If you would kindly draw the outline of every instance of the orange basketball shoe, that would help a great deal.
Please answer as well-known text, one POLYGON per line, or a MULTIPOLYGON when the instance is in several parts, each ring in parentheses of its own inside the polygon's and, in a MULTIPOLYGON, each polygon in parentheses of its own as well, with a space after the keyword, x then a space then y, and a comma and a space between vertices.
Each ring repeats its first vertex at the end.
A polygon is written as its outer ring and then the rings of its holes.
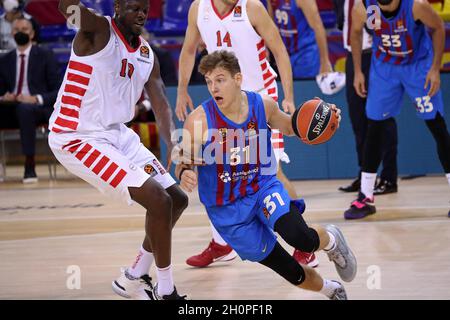
POLYGON ((198 255, 193 256, 187 259, 186 262, 189 265, 195 267, 206 267, 214 262, 221 261, 229 261, 235 259, 237 255, 235 251, 228 245, 221 245, 217 243, 212 239, 207 248, 203 252, 198 255))

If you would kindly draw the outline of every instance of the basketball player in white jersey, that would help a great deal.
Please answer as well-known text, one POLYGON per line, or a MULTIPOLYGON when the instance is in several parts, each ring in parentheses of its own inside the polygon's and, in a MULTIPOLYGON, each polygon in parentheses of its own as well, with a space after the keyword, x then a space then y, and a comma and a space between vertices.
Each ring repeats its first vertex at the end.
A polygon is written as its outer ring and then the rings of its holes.
MULTIPOLYGON (((195 0, 189 9, 188 26, 179 61, 179 81, 177 95, 176 113, 179 120, 183 122, 187 115, 187 105, 193 111, 193 104, 188 92, 188 85, 195 61, 196 50, 202 41, 209 53, 219 50, 233 51, 238 58, 244 79, 242 89, 266 94, 278 101, 278 92, 276 80, 277 75, 271 67, 266 56, 266 44, 274 56, 280 73, 284 96, 282 106, 285 112, 291 113, 295 110, 293 88, 293 76, 289 56, 280 36, 278 30, 262 3, 258 0, 195 0)), ((233 259, 237 256, 212 226, 213 239, 205 251, 188 259, 187 263, 192 266, 199 267, 205 267, 215 261, 225 261, 233 259)), ((289 158, 284 152, 284 143, 282 135, 278 130, 274 130, 272 136, 272 142, 277 161, 283 160, 289 163, 289 158)), ((293 199, 298 198, 295 189, 279 167, 277 175, 293 199)), ((299 262, 307 263, 306 259, 299 262)))
POLYGON ((170 134, 174 127, 171 110, 166 97, 160 74, 159 63, 150 46, 140 35, 148 14, 148 0, 116 0, 114 4, 115 14, 114 18, 97 15, 81 4, 79 0, 60 0, 59 9, 65 17, 71 19, 71 14, 78 12, 78 31, 74 39, 69 63, 50 121, 49 145, 58 160, 70 171, 101 191, 123 200, 129 204, 136 202, 146 208, 145 237, 141 249, 133 266, 124 270, 121 276, 113 282, 113 291, 127 298, 152 299, 181 299, 173 283, 171 265, 171 229, 187 205, 188 200, 184 192, 176 185, 174 180, 152 153, 141 144, 138 135, 123 124, 133 119, 134 107, 144 88, 148 94, 157 119, 161 134, 170 148, 170 134), (148 272, 153 259, 156 263, 158 284, 153 287, 148 272))

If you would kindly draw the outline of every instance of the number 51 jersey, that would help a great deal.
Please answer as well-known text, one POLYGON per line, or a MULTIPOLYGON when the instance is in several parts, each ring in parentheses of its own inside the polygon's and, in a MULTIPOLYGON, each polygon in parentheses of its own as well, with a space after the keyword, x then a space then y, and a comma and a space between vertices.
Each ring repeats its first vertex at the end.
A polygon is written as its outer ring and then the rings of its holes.
POLYGON ((54 108, 49 127, 51 131, 56 133, 69 132, 78 132, 82 133, 103 131, 115 128, 120 124, 131 121, 135 114, 135 105, 141 96, 144 86, 148 79, 152 70, 154 62, 154 56, 149 44, 143 38, 139 36, 139 47, 133 48, 129 45, 115 23, 110 17, 106 17, 110 25, 110 38, 107 44, 101 51, 89 56, 77 56, 72 47, 70 59, 54 108))

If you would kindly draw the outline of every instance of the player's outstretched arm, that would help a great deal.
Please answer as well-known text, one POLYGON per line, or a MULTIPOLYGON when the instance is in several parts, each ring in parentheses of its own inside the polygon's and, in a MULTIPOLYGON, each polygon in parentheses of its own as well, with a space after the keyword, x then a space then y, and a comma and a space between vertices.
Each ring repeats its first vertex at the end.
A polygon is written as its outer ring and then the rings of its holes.
POLYGON ((292 127, 292 116, 282 111, 281 110, 276 102, 270 97, 266 95, 261 95, 263 100, 266 115, 266 119, 271 128, 279 129, 283 135, 291 136, 295 135, 294 131, 292 127))
MULTIPOLYGON (((171 134, 175 129, 175 125, 172 116, 172 111, 167 98, 165 90, 165 86, 160 75, 160 65, 157 57, 154 53, 154 63, 152 71, 148 80, 145 85, 145 89, 149 97, 152 106, 152 110, 154 111, 157 124, 162 137, 168 148, 168 155, 171 155, 171 151, 173 147, 173 144, 171 140, 171 134)), ((167 164, 170 165, 170 158, 167 164)))
POLYGON ((297 6, 302 9, 309 25, 313 29, 315 34, 315 38, 319 49, 320 57, 320 69, 319 74, 324 73, 333 72, 332 67, 329 59, 328 52, 327 37, 325 29, 319 13, 318 7, 316 1, 304 0, 296 0, 297 6))
POLYGON ((188 113, 187 106, 192 110, 194 109, 192 101, 188 93, 188 86, 189 82, 195 62, 195 60, 197 49, 201 41, 201 36, 197 26, 198 5, 198 1, 194 1, 191 5, 188 16, 188 25, 179 60, 179 78, 177 94, 176 111, 177 118, 181 121, 184 121, 188 113))
POLYGON ((352 21, 350 37, 351 41, 351 45, 354 68, 354 86, 357 94, 362 97, 366 97, 367 91, 365 85, 365 80, 361 65, 362 49, 362 43, 363 31, 364 25, 367 19, 366 16, 366 10, 363 3, 360 1, 353 7, 352 12, 352 21))
POLYGON ((283 111, 291 113, 295 112, 293 85, 293 78, 292 69, 289 56, 286 48, 282 40, 278 29, 261 2, 257 0, 250 0, 247 5, 249 18, 251 23, 257 32, 263 39, 275 58, 280 74, 284 95, 284 99, 282 103, 283 111))
POLYGON ((433 63, 427 75, 425 85, 424 84, 425 89, 429 87, 428 95, 431 97, 437 93, 440 87, 440 69, 444 52, 445 40, 445 30, 444 23, 440 16, 435 12, 427 0, 415 0, 413 7, 413 15, 415 20, 420 20, 425 25, 431 29, 434 55, 433 63))
POLYGON ((60 0, 59 3, 58 9, 70 23, 75 24, 78 29, 83 32, 96 33, 109 32, 109 26, 108 22, 106 18, 90 10, 81 3, 80 4, 80 0, 60 0))

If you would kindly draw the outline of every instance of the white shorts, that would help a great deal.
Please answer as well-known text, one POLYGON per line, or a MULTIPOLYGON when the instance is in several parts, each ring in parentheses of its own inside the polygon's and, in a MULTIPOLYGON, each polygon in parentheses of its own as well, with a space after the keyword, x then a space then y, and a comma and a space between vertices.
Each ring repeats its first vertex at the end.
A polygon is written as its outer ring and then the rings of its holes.
POLYGON ((135 132, 122 124, 118 128, 93 134, 71 133, 49 133, 49 145, 58 161, 69 171, 87 182, 102 192, 124 201, 130 205, 134 203, 129 193, 128 187, 141 187, 150 177, 154 179, 165 189, 173 185, 175 181, 158 160, 140 141, 139 137, 135 132))
MULTIPOLYGON (((277 164, 281 161, 288 163, 290 162, 289 156, 287 154, 284 150, 284 141, 283 134, 277 129, 272 129, 271 141, 275 156, 277 164)), ((273 81, 271 85, 267 88, 260 90, 259 93, 265 94, 269 96, 277 102, 278 102, 278 93, 277 82, 273 81)))

